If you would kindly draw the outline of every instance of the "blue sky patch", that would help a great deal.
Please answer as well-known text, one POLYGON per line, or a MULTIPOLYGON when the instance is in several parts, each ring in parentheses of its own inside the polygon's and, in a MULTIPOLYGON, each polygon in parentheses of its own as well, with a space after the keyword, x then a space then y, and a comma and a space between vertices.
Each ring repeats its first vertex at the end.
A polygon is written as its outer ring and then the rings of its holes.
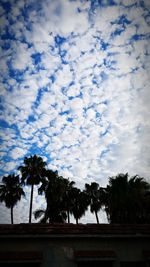
POLYGON ((34 53, 36 54, 32 54, 33 62, 33 64, 37 65, 37 64, 41 62, 41 54, 39 53, 34 53))
POLYGON ((4 9, 6 13, 10 12, 11 8, 11 2, 7 1, 7 2, 2 0, 1 3, 1 4, 4 9))
POLYGON ((9 127, 9 123, 8 125, 7 121, 4 120, 0 120, 0 127, 4 128, 8 128, 9 127))

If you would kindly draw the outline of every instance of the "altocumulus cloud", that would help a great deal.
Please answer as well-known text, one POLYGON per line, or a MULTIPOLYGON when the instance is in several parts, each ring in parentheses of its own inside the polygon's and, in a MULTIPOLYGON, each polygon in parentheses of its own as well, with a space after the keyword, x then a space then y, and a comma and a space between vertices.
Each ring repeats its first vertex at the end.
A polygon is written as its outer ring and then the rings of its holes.
MULTIPOLYGON (((108 0, 94 1, 80 0, 75 1, 51 0, 36 1, 14 0, 9 1, 1 0, 0 14, 1 18, 0 30, 1 36, 0 96, 1 100, 0 106, 1 112, 0 120, 1 130, 1 176, 5 175, 16 170, 22 162, 24 157, 35 153, 43 157, 48 162, 48 167, 54 170, 58 170, 60 174, 76 181, 77 186, 83 188, 85 182, 97 181, 101 186, 107 185, 108 177, 120 172, 141 175, 148 179, 150 171, 149 163, 150 159, 149 152, 150 115, 149 106, 150 99, 149 92, 150 77, 148 72, 150 68, 150 0, 108 0)), ((29 189, 26 189, 27 197, 15 208, 16 222, 27 221, 28 205, 28 195, 29 189)), ((44 206, 44 200, 39 198, 35 192, 34 209, 44 206)), ((0 222, 10 221, 5 209, 2 205, 0 222)), ((92 222, 94 218, 89 214, 82 221, 92 222)), ((106 221, 103 214, 101 221, 106 221)))

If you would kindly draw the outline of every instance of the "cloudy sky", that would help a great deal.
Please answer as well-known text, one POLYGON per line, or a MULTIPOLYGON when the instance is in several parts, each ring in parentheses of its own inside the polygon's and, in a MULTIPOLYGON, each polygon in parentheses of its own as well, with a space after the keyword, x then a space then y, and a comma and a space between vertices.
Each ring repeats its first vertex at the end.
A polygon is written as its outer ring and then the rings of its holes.
MULTIPOLYGON (((26 0, 1 0, 0 13, 0 30, 1 34, 0 49, 0 133, 0 173, 1 177, 14 172, 23 161, 24 156, 36 154, 43 157, 47 161, 49 169, 58 170, 59 174, 74 180, 81 189, 86 182, 97 181, 102 187, 107 184, 109 176, 127 172, 131 175, 138 174, 148 179, 150 171, 150 144, 149 140, 150 128, 150 112, 149 108, 150 96, 149 92, 150 76, 150 0, 26 0)), ((30 189, 26 189, 27 195, 15 209, 15 222, 26 222, 28 217, 28 208, 29 204, 28 193, 30 189)), ((10 222, 9 212, 1 204, 0 223, 10 222)), ((45 203, 35 194, 33 211, 45 203)), ((95 222, 94 216, 88 214, 82 221, 95 222)), ((105 221, 102 215, 101 221, 105 221)))

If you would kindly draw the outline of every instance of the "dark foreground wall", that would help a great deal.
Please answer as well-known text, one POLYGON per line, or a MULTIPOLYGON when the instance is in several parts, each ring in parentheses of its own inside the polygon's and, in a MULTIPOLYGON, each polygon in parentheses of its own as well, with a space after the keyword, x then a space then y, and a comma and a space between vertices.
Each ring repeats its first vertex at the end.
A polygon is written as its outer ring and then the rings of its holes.
POLYGON ((0 225, 0 267, 33 267, 37 266, 46 267, 108 267, 150 267, 150 225, 116 225, 102 224, 98 225, 92 224, 83 225, 65 224, 20 224, 18 225, 0 225))

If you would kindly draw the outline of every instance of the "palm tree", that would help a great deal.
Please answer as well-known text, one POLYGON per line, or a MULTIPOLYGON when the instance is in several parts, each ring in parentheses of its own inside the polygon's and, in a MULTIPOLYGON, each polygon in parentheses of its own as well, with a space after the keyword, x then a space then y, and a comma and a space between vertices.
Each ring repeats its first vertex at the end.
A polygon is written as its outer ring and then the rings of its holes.
POLYGON ((0 185, 0 202, 4 202, 7 208, 10 208, 11 212, 11 222, 13 225, 13 209, 14 207, 21 198, 23 196, 25 196, 25 194, 22 188, 20 182, 18 174, 16 177, 13 173, 12 175, 4 176, 2 179, 2 183, 4 183, 0 185))
POLYGON ((125 223, 127 214, 127 210, 126 210, 128 203, 127 204, 128 185, 128 173, 124 174, 118 174, 117 176, 109 178, 109 183, 106 188, 105 191, 105 209, 109 223, 125 223))
MULTIPOLYGON (((47 205, 44 216, 45 217, 45 221, 49 220, 50 223, 59 222, 65 222, 67 217, 64 204, 64 195, 66 188, 66 183, 65 179, 61 176, 59 176, 57 171, 47 170, 45 174, 45 176, 43 180, 42 179, 42 184, 38 191, 40 195, 41 194, 44 192, 46 200, 47 205)), ((42 212, 38 213, 41 214, 41 213, 42 212)))
POLYGON ((63 207, 64 209, 67 213, 67 218, 69 224, 70 222, 70 211, 72 207, 71 199, 72 197, 72 191, 73 187, 75 184, 75 182, 73 181, 70 182, 69 179, 67 179, 63 178, 63 190, 64 188, 63 196, 63 200, 62 198, 63 203, 63 207))
POLYGON ((95 182, 92 182, 91 185, 90 185, 86 183, 85 186, 85 191, 88 197, 90 206, 90 211, 93 213, 95 213, 97 224, 99 224, 98 212, 101 208, 102 204, 100 190, 99 184, 95 182))
POLYGON ((88 207, 89 203, 86 193, 75 187, 73 189, 72 187, 71 194, 71 200, 70 198, 71 206, 70 213, 73 214, 74 217, 76 221, 76 224, 78 224, 79 219, 84 215, 88 207))
POLYGON ((31 223, 32 213, 33 195, 34 189, 34 185, 38 185, 42 180, 45 173, 45 168, 46 164, 41 157, 40 157, 36 155, 29 157, 25 157, 24 161, 24 165, 19 167, 18 169, 20 170, 22 175, 21 180, 22 184, 25 185, 30 185, 31 187, 30 205, 29 214, 29 223, 31 223))
POLYGON ((146 223, 148 219, 150 210, 147 209, 147 205, 146 205, 148 201, 148 197, 150 193, 150 184, 147 183, 144 179, 145 178, 140 177, 137 175, 136 175, 132 177, 131 178, 128 182, 129 192, 129 203, 130 201, 129 210, 129 219, 131 223, 133 222, 142 223, 146 223))
POLYGON ((145 223, 147 222, 149 215, 148 217, 149 212, 147 208, 146 209, 146 204, 148 200, 148 196, 150 191, 150 185, 142 178, 136 175, 137 176, 132 177, 129 179, 128 173, 124 174, 118 174, 117 176, 109 178, 109 185, 104 189, 105 201, 105 210, 107 214, 108 219, 110 223, 141 223, 139 222, 145 223))

